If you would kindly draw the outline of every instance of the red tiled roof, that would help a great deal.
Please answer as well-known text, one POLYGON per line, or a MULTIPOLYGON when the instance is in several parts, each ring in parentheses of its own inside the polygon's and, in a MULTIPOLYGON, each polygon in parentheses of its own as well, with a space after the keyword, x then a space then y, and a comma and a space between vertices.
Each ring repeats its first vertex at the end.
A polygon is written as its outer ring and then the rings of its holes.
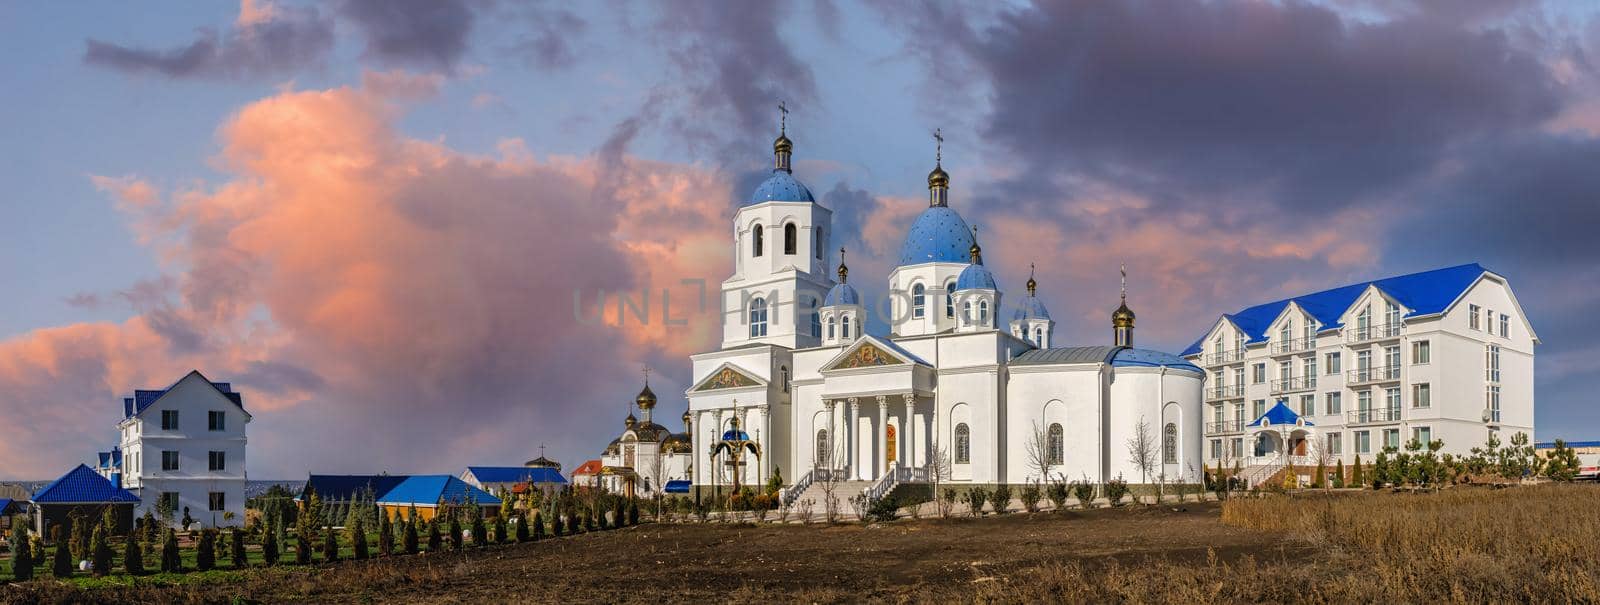
POLYGON ((598 474, 602 467, 600 460, 589 460, 584 462, 573 471, 573 475, 593 475, 598 474))

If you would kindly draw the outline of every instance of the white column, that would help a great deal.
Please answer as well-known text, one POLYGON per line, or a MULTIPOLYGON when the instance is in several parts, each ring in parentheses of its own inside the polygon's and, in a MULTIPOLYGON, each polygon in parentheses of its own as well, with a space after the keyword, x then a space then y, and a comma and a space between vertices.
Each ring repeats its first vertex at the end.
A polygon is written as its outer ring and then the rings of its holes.
POLYGON ((877 455, 874 461, 874 467, 873 480, 881 476, 887 471, 888 465, 887 459, 889 453, 886 439, 889 422, 889 414, 885 395, 877 395, 876 399, 877 407, 877 417, 882 420, 874 428, 876 441, 874 449, 877 455))
POLYGON ((847 400, 848 406, 845 429, 846 447, 846 467, 851 477, 859 479, 859 466, 856 460, 858 458, 856 433, 857 429, 857 420, 859 416, 859 404, 857 398, 852 397, 847 400))
POLYGON ((906 454, 901 458, 903 466, 916 467, 915 461, 916 443, 914 439, 913 426, 915 394, 907 393, 903 395, 905 407, 905 414, 901 425, 903 433, 903 440, 906 444, 903 450, 906 454))
MULTIPOLYGON (((828 414, 828 424, 827 428, 828 442, 828 450, 824 452, 819 452, 814 457, 814 461, 824 459, 828 462, 823 467, 830 470, 838 466, 839 462, 834 459, 836 453, 840 448, 835 445, 840 437, 835 419, 835 412, 838 400, 825 400, 828 414)), ((812 436, 813 442, 816 436, 812 436)))

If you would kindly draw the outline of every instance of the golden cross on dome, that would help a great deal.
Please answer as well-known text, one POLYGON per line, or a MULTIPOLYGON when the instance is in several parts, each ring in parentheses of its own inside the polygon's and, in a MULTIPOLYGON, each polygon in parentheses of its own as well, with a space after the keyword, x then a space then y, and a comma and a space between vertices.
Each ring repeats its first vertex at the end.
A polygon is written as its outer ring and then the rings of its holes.
POLYGON ((647 387, 650 374, 652 370, 647 364, 643 366, 644 382, 647 387))
POLYGON ((1125 305, 1126 299, 1126 280, 1127 274, 1125 264, 1120 265, 1121 281, 1121 300, 1125 305))
POLYGON ((780 134, 786 134, 786 117, 788 112, 784 101, 780 100, 778 106, 781 115, 780 120, 780 134))
POLYGON ((932 136, 936 139, 936 165, 941 164, 942 162, 942 144, 943 140, 942 133, 942 129, 936 128, 936 129, 932 136))

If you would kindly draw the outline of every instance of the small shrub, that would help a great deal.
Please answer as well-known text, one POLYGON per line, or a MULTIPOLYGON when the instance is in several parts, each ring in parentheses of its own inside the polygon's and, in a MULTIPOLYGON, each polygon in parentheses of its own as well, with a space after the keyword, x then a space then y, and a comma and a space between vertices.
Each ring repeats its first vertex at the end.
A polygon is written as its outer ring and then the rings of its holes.
POLYGON ((636 502, 632 502, 627 509, 627 522, 630 526, 639 524, 640 512, 636 502))
POLYGON ((529 521, 527 514, 517 519, 516 527, 514 531, 514 537, 516 542, 521 543, 527 542, 532 538, 528 529, 529 521))
POLYGON ((983 512, 983 508, 989 497, 989 492, 985 489, 981 487, 973 487, 965 493, 963 500, 968 506, 971 514, 976 517, 982 516, 983 512))
POLYGON ((369 558, 369 554, 367 538, 365 528, 364 516, 358 514, 354 519, 353 525, 349 529, 350 537, 353 548, 353 558, 357 560, 364 560, 369 558))
POLYGON ((1051 481, 1049 485, 1046 489, 1046 497, 1051 503, 1055 511, 1061 511, 1065 509, 1066 503, 1069 496, 1069 492, 1068 485, 1061 481, 1051 481))
POLYGON ((956 504, 959 498, 960 494, 953 489, 946 488, 940 495, 939 513, 942 518, 949 518, 954 510, 956 504))
POLYGON ((1072 493, 1082 509, 1090 509, 1095 496, 1095 486, 1086 479, 1083 481, 1075 481, 1072 485, 1072 493))
POLYGON ((429 532, 428 530, 427 548, 429 552, 436 553, 442 549, 443 541, 439 528, 437 516, 428 523, 429 532))
MULTIPOLYGON (((160 568, 162 572, 173 573, 178 573, 182 571, 181 558, 175 531, 169 527, 165 534, 162 549, 160 568)), ((271 561, 275 562, 277 557, 275 549, 271 555, 271 561)))
POLYGON ((393 524, 389 519, 387 511, 380 510, 378 514, 378 549, 380 556, 390 556, 394 554, 394 531, 393 524))
POLYGON ((1111 480, 1106 483, 1106 494, 1111 506, 1117 507, 1122 505, 1122 500, 1127 496, 1130 491, 1126 481, 1119 475, 1118 478, 1111 480))
POLYGON ((215 567, 214 544, 214 540, 211 530, 202 530, 197 543, 196 562, 196 569, 199 571, 209 571, 215 567))
POLYGON ((487 546, 489 537, 487 526, 483 518, 481 511, 474 511, 478 513, 473 515, 473 520, 471 526, 471 535, 474 547, 478 547, 487 546))
POLYGON ((329 563, 338 562, 340 559, 338 533, 330 526, 325 528, 322 548, 324 561, 329 563))
POLYGON ((531 534, 531 540, 536 541, 544 538, 544 524, 540 511, 534 511, 531 522, 532 527, 531 534))
POLYGON ((1039 483, 1034 481, 1030 481, 1025 483, 1019 491, 1019 496, 1025 510, 1030 513, 1036 513, 1039 509, 1039 504, 1043 495, 1043 491, 1039 483))
POLYGON ((459 521, 455 515, 451 514, 447 525, 451 550, 459 551, 463 549, 463 544, 462 529, 459 521))
POLYGON ((895 499, 891 496, 885 496, 869 503, 866 516, 866 520, 873 522, 887 522, 892 521, 897 518, 899 506, 895 499))
POLYGON ((1012 488, 1006 484, 1002 483, 996 486, 991 495, 991 505, 996 514, 1005 514, 1008 510, 1012 494, 1012 488))

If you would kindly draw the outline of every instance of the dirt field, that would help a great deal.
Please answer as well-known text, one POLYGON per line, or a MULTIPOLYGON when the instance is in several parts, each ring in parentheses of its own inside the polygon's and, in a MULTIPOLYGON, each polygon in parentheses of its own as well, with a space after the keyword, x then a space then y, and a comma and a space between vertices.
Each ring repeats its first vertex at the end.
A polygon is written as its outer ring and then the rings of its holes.
POLYGON ((257 570, 194 585, 157 587, 107 587, 84 591, 35 582, 39 590, 4 592, 8 600, 177 601, 227 601, 238 595, 255 602, 414 602, 437 603, 520 602, 649 602, 742 598, 800 601, 913 600, 960 595, 969 587, 1006 582, 1020 571, 1063 562, 1139 564, 1155 557, 1189 564, 1206 561, 1208 547, 1224 562, 1250 555, 1263 559, 1280 559, 1306 553, 1306 546, 1288 546, 1277 534, 1222 526, 1216 503, 1184 505, 966 519, 908 521, 872 526, 645 525, 614 531, 474 550, 462 555, 404 557, 314 569, 257 570))

